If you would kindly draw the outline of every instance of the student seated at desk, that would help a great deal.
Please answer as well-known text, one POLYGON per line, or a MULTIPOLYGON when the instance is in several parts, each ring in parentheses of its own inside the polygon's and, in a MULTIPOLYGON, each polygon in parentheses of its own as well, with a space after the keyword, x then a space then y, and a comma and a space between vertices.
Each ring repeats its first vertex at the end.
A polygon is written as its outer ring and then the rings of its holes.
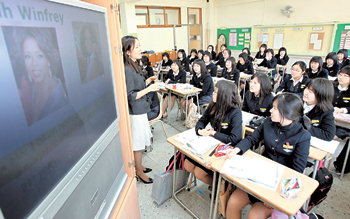
POLYGON ((254 72, 253 64, 252 63, 249 59, 249 58, 248 54, 243 52, 239 56, 239 62, 237 64, 237 69, 241 72, 252 75, 254 72))
MULTIPOLYGON (((242 113, 240 109, 240 101, 235 84, 230 81, 221 80, 217 82, 213 95, 213 99, 204 113, 197 123, 195 128, 197 135, 206 136, 211 136, 220 141, 226 144, 230 142, 233 146, 242 139, 242 113), (207 123, 210 123, 212 129, 206 129, 207 123)), ((195 174, 198 179, 210 185, 212 184, 212 171, 205 168, 190 158, 186 158, 184 166, 187 171, 195 174)))
POLYGON ((212 57, 214 61, 219 61, 222 57, 223 59, 223 52, 226 48, 227 50, 227 45, 226 44, 222 44, 220 47, 220 52, 218 53, 216 57, 212 57))
POLYGON ((312 125, 309 131, 312 136, 328 141, 330 141, 334 138, 336 130, 334 120, 333 111, 334 111, 332 103, 334 95, 334 89, 331 81, 327 79, 323 78, 317 78, 308 83, 304 91, 303 97, 304 105, 304 113, 311 121, 312 125))
POLYGON ((322 57, 318 56, 313 56, 315 57, 312 57, 309 63, 309 67, 306 72, 307 77, 311 79, 316 78, 328 78, 328 74, 329 74, 328 70, 324 69, 323 66, 323 62, 322 57))
MULTIPOLYGON (((311 137, 309 132, 304 128, 310 126, 310 122, 307 118, 303 117, 303 104, 301 100, 297 95, 289 93, 284 93, 276 96, 273 101, 273 107, 271 110, 271 117, 267 118, 262 125, 261 125, 250 135, 237 144, 234 149, 231 149, 230 154, 243 154, 250 148, 262 140, 264 140, 265 150, 263 156, 288 167, 303 174, 303 172, 306 166, 308 157, 311 137)), ((237 188, 232 194, 227 202, 226 215, 227 219, 236 218, 241 218, 241 209, 248 204, 253 205, 248 215, 248 218, 268 218, 272 212, 272 208, 242 190, 237 188)))
MULTIPOLYGON (((338 75, 338 80, 334 85, 334 100, 333 98, 334 113, 341 113, 350 114, 350 65, 341 69, 338 75)), ((336 137, 334 138, 340 138, 342 139, 348 136, 350 136, 350 130, 348 129, 343 128, 339 127, 336 127, 336 137)))
POLYGON ((350 65, 350 60, 348 58, 348 50, 346 49, 340 49, 337 54, 338 60, 339 66, 340 64, 340 69, 348 65, 350 65))
POLYGON ((214 46, 213 45, 209 45, 207 48, 207 51, 211 53, 211 59, 214 60, 216 59, 216 52, 214 50, 214 46))
POLYGON ((147 94, 148 97, 151 102, 150 107, 151 110, 147 113, 148 121, 150 121, 154 119, 159 115, 160 111, 160 105, 158 97, 158 93, 154 91, 147 94))
POLYGON ((236 61, 234 57, 230 57, 226 60, 225 65, 225 67, 223 71, 221 76, 228 80, 234 81, 234 82, 238 88, 238 85, 240 76, 240 72, 236 67, 236 61))
POLYGON ((278 52, 279 53, 275 55, 275 57, 277 60, 277 64, 282 65, 287 65, 287 64, 289 60, 289 56, 287 55, 287 51, 285 47, 281 47, 278 52))
MULTIPOLYGON (((202 91, 198 94, 199 100, 198 101, 195 97, 195 102, 197 106, 200 106, 204 104, 210 103, 212 100, 212 95, 214 90, 213 81, 210 75, 206 70, 206 66, 203 60, 198 59, 193 62, 193 69, 194 73, 190 83, 191 84, 195 87, 202 89, 202 91)), ((181 102, 183 109, 186 109, 186 100, 182 97, 181 102)), ((193 102, 193 98, 189 98, 188 106, 193 102)))
POLYGON ((297 94, 300 98, 303 96, 303 92, 306 86, 306 85, 310 80, 310 79, 304 76, 304 74, 306 70, 306 64, 302 61, 296 61, 292 66, 291 70, 291 74, 287 75, 283 81, 280 85, 276 90, 276 93, 279 94, 283 92, 288 92, 297 94))
POLYGON ((162 59, 161 66, 163 68, 170 68, 172 63, 172 60, 170 58, 168 53, 166 52, 165 51, 162 55, 162 59))
POLYGON ((264 59, 258 66, 262 66, 267 68, 269 69, 273 69, 272 74, 272 76, 274 79, 277 72, 276 73, 277 60, 274 56, 274 52, 273 49, 267 49, 265 54, 265 58, 264 59))
POLYGON ((323 64, 323 68, 329 71, 329 76, 336 77, 340 69, 340 65, 338 63, 338 58, 336 53, 334 52, 330 52, 326 57, 325 63, 323 64))
POLYGON ((203 59, 206 65, 206 68, 208 72, 212 77, 216 77, 217 75, 217 66, 211 61, 212 57, 210 52, 209 51, 205 51, 204 54, 203 59))
POLYGON ((142 68, 144 77, 146 78, 144 79, 148 79, 150 77, 154 76, 153 67, 152 69, 151 63, 148 58, 147 56, 142 56, 139 63, 142 68))
POLYGON ((203 61, 204 50, 198 50, 198 59, 202 59, 203 61))
POLYGON ((181 62, 181 64, 183 68, 186 72, 190 72, 189 63, 189 61, 187 57, 186 56, 185 50, 181 49, 179 49, 177 53, 178 58, 181 62))
POLYGON ((251 57, 251 53, 249 49, 250 48, 244 47, 246 48, 242 49, 242 53, 246 53, 248 56, 248 60, 252 62, 253 62, 254 59, 251 57))
POLYGON ((231 57, 231 50, 229 49, 225 49, 222 54, 223 54, 223 57, 219 59, 219 60, 216 64, 218 67, 218 69, 222 69, 225 68, 225 63, 228 58, 231 57))
POLYGON ((261 44, 260 48, 259 46, 259 51, 256 53, 255 60, 258 59, 264 59, 266 54, 267 46, 266 44, 261 44))
POLYGON ((272 92, 272 89, 271 82, 265 73, 255 73, 252 77, 249 85, 249 89, 246 93, 244 97, 244 100, 242 110, 248 112, 261 116, 267 117, 270 116, 270 111, 272 107, 272 101, 274 97, 271 92, 272 92))
POLYGON ((190 55, 187 57, 189 61, 189 64, 192 65, 193 61, 197 59, 198 59, 198 54, 196 49, 191 49, 190 55))
MULTIPOLYGON (((176 59, 177 60, 174 60, 171 66, 171 68, 167 74, 166 76, 165 74, 164 80, 165 84, 171 84, 182 83, 186 83, 186 73, 183 69, 180 60, 176 59)), ((163 107, 164 111, 163 112, 163 118, 166 118, 172 109, 173 109, 175 101, 177 97, 176 95, 172 95, 171 98, 171 105, 169 113, 167 110, 168 108, 168 95, 165 94, 165 97, 163 107)))

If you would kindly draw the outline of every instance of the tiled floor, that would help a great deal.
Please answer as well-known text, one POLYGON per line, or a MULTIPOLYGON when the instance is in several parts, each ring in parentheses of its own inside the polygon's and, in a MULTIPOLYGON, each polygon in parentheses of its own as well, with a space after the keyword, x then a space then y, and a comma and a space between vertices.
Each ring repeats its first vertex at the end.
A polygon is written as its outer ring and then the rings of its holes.
MULTIPOLYGON (((344 176, 344 177, 341 181, 338 176, 334 174, 334 182, 331 190, 328 194, 328 198, 313 210, 325 218, 350 218, 350 174, 344 176)), ((193 218, 171 198, 158 207, 151 197, 152 189, 152 184, 144 184, 139 182, 137 183, 138 195, 140 206, 141 218, 145 219, 152 218, 193 218)), ((167 141, 160 123, 157 123, 154 127, 153 133, 154 137, 153 151, 144 153, 143 162, 144 166, 154 169, 148 175, 152 178, 154 173, 164 172, 168 162, 169 158, 173 155, 174 149, 167 141)), ((193 188, 190 192, 184 191, 179 194, 180 199, 184 201, 200 218, 208 218, 209 214, 209 208, 210 204, 209 191, 206 185, 197 180, 197 186, 193 188)), ((169 137, 186 130, 181 120, 176 120, 176 106, 167 119, 164 120, 167 133, 169 137)), ((243 218, 246 218, 246 211, 250 208, 247 208, 243 213, 243 218)))

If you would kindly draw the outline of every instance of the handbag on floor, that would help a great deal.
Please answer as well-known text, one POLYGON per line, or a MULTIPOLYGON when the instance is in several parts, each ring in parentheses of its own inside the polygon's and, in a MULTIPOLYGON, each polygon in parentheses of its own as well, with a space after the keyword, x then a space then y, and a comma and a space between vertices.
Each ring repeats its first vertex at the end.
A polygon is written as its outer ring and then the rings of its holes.
POLYGON ((184 168, 184 157, 183 153, 179 152, 178 152, 176 156, 177 161, 180 160, 180 169, 175 168, 174 167, 174 161, 172 161, 165 172, 156 173, 154 176, 153 184, 152 189, 152 196, 153 200, 158 204, 156 205, 160 205, 170 198, 172 196, 173 180, 173 174, 174 168, 176 172, 175 188, 175 192, 176 191, 186 185, 188 180, 189 172, 185 171, 184 168))

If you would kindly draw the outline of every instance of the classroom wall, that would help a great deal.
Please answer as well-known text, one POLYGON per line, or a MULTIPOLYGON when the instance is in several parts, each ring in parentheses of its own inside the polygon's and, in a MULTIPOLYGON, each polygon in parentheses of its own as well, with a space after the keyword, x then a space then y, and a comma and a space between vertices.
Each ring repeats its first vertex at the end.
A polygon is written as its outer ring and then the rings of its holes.
MULTIPOLYGON (((135 5, 152 6, 158 6, 181 7, 181 24, 187 24, 187 8, 189 7, 202 8, 202 15, 203 33, 204 43, 205 45, 206 36, 205 32, 208 24, 207 19, 207 4, 210 4, 205 0, 181 0, 177 1, 169 0, 144 0, 128 1, 126 0, 120 3, 121 25, 122 35, 133 34, 137 34, 141 44, 142 50, 153 50, 156 52, 174 49, 174 45, 173 28, 137 28, 136 23, 135 9, 135 5)), ((181 48, 188 52, 187 27, 177 27, 175 32, 176 32, 177 49, 181 48)), ((216 33, 216 29, 212 31, 216 33)))

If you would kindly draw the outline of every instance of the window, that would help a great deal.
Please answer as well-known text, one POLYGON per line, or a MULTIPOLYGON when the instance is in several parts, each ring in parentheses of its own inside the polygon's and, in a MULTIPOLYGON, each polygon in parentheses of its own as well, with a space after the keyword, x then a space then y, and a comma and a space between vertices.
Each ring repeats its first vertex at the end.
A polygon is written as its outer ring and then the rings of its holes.
POLYGON ((138 28, 153 27, 171 27, 175 24, 181 24, 181 13, 180 8, 170 7, 164 7, 142 6, 135 6, 137 25, 138 28))

